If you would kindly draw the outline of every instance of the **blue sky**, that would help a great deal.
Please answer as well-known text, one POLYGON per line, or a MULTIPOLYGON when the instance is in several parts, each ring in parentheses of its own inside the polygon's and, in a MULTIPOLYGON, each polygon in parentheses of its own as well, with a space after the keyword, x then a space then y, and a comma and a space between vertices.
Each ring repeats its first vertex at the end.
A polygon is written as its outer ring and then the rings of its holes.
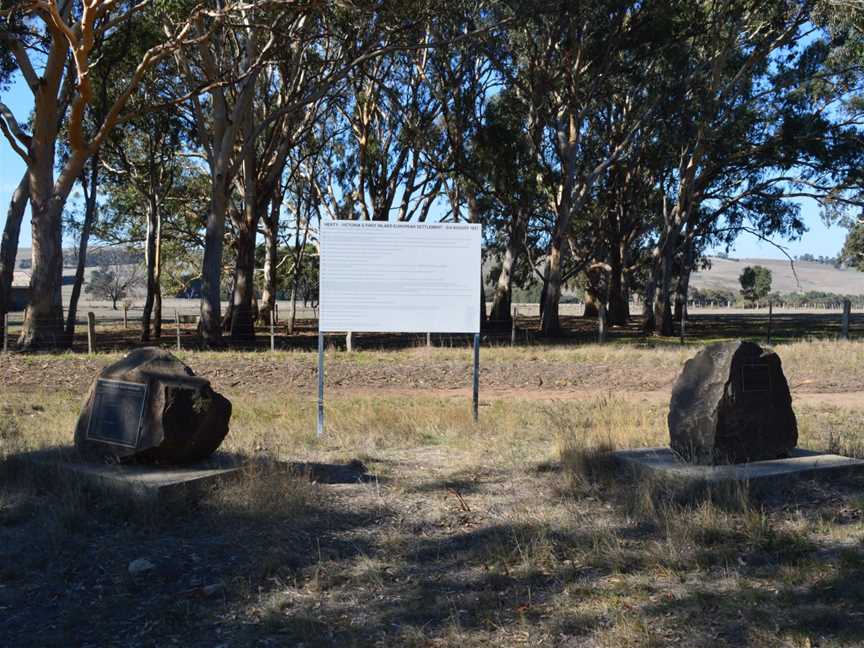
MULTIPOLYGON (((788 248, 790 255, 795 256, 807 253, 817 256, 835 256, 840 250, 845 239, 846 230, 838 226, 826 227, 822 222, 817 205, 810 200, 802 204, 803 219, 810 230, 798 241, 790 242, 776 241, 788 248)), ((0 229, 5 225, 8 202, 24 171, 23 161, 11 148, 5 139, 0 135, 0 229)), ((742 258, 784 258, 782 253, 774 247, 749 235, 742 233, 730 255, 742 258)), ((7 104, 21 123, 25 122, 32 108, 32 96, 20 77, 8 92, 0 93, 3 103, 7 104)), ((31 239, 29 216, 22 226, 20 246, 29 248, 31 239)))

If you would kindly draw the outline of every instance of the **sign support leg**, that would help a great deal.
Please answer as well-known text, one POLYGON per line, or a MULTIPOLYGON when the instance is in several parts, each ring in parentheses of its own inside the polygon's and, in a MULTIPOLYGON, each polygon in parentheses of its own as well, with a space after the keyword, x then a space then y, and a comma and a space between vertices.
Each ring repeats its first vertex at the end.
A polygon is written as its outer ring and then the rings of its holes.
POLYGON ((479 421, 479 414, 478 410, 479 402, 479 367, 480 345, 480 334, 476 333, 474 336, 473 345, 473 384, 472 409, 473 419, 475 423, 479 421))
POLYGON ((324 434, 324 334, 319 331, 318 342, 318 405, 317 428, 317 436, 320 437, 324 434))

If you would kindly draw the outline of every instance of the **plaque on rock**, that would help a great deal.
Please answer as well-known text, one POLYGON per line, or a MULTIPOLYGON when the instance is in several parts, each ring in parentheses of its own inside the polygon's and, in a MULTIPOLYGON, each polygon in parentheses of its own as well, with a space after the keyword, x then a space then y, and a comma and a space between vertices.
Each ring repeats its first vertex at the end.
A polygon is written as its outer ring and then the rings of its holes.
POLYGON ((167 351, 154 348, 135 349, 117 362, 104 368, 94 382, 81 411, 75 433, 75 445, 81 457, 95 462, 148 463, 167 465, 186 465, 207 459, 218 447, 228 433, 231 410, 231 401, 214 391, 206 378, 196 376, 192 370, 167 351))
POLYGON ((148 385, 123 381, 103 379, 97 380, 93 398, 93 411, 90 418, 86 436, 88 440, 98 441, 130 448, 137 448, 140 435, 148 385))

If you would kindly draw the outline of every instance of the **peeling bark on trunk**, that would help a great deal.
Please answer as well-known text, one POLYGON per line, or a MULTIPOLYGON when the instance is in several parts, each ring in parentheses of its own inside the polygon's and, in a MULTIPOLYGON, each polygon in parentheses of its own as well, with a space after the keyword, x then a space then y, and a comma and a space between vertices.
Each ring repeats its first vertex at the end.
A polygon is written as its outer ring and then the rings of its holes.
POLYGON ((277 286, 277 262, 278 243, 277 239, 278 231, 279 215, 281 207, 281 196, 276 191, 271 202, 269 211, 262 220, 263 225, 265 250, 263 284, 261 304, 258 315, 265 324, 269 324, 270 313, 275 310, 277 286))
POLYGON ((513 250, 512 244, 508 244, 505 254, 502 260, 501 268, 498 279, 496 283, 490 315, 491 320, 502 325, 511 321, 512 317, 512 269, 516 259, 516 251, 513 250))
MULTIPOLYGON (((11 291, 20 234, 20 229, 26 205, 29 198, 29 186, 28 175, 25 174, 13 193, 7 213, 0 249, 0 323, 9 310, 11 291)), ((0 348, 3 343, 4 327, 0 326, 0 348)))

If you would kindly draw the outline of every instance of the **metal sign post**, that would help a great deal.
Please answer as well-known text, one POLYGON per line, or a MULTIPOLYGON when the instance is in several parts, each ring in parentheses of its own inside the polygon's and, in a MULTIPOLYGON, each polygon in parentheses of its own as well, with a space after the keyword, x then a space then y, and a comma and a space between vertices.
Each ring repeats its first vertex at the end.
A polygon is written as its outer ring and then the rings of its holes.
POLYGON ((318 340, 318 405, 317 428, 317 436, 320 437, 324 434, 324 336, 323 332, 319 331, 318 340))
POLYGON ((479 403, 479 365, 480 343, 480 333, 474 333, 473 354, 473 384, 472 407, 473 419, 475 423, 479 421, 479 413, 478 409, 479 403))

